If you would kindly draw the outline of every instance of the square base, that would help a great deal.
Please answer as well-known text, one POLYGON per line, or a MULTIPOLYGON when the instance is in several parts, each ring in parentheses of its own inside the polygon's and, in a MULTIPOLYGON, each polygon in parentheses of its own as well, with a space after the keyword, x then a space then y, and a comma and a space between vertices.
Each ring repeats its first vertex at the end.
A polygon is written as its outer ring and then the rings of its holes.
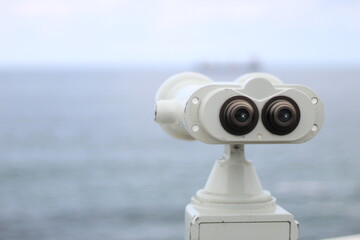
POLYGON ((247 212, 231 209, 214 209, 206 208, 196 205, 190 204, 186 207, 185 214, 185 225, 186 231, 185 240, 262 240, 298 240, 298 224, 295 220, 292 214, 277 205, 272 211, 263 211, 247 212))

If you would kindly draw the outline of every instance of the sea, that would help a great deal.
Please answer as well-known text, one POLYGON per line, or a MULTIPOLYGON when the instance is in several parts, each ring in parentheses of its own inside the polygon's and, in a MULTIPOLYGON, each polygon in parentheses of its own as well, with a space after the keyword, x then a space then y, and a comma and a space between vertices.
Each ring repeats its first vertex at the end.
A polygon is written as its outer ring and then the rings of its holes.
MULTIPOLYGON (((184 240, 184 208, 196 191, 202 188, 216 159, 222 156, 223 146, 174 139, 166 134, 154 121, 154 100, 157 89, 169 77, 179 72, 199 70, 179 67, 149 68, 123 68, 101 69, 92 68, 70 69, 0 69, 0 240, 184 240)), ((291 212, 300 223, 300 240, 314 240, 360 233, 360 67, 274 67, 260 70, 276 75, 285 82, 307 85, 318 93, 325 107, 325 122, 317 137, 303 144, 245 145, 247 158, 253 162, 264 189, 269 190, 281 206, 291 212)), ((244 73, 245 69, 232 69, 228 71, 205 69, 204 73, 217 81, 232 81, 244 73)))

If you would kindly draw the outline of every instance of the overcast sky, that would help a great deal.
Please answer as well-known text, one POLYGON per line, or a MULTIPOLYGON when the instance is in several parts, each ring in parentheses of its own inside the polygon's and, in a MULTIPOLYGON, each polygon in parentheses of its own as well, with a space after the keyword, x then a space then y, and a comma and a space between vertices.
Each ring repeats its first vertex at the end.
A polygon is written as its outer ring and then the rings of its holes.
POLYGON ((101 65, 114 64, 189 64, 201 61, 246 61, 253 58, 257 58, 266 63, 283 64, 360 64, 360 1, 349 0, 245 0, 127 0, 0 0, 0 66, 19 65, 80 65, 97 64, 101 65))

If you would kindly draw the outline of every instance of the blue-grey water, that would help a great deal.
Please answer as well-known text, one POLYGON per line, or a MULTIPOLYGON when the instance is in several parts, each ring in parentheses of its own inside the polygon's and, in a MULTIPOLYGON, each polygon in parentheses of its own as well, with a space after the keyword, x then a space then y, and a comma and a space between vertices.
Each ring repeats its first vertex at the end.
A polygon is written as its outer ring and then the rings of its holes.
MULTIPOLYGON (((87 70, 79 71, 0 71, 0 240, 133 240, 183 240, 183 211, 191 196, 204 185, 214 161, 222 155, 222 146, 176 140, 166 135, 153 121, 154 96, 158 87, 166 78, 184 69, 162 71, 152 70, 87 70)), ((301 225, 301 239, 306 240, 360 233, 360 69, 277 69, 266 69, 288 83, 299 83, 307 85, 316 90, 326 106, 325 124, 318 136, 305 144, 293 145, 259 145, 246 147, 248 158, 253 161, 264 188, 272 192, 279 204, 294 214, 301 225)), ((227 74, 209 73, 216 80, 232 80, 244 72, 234 71, 227 74)))

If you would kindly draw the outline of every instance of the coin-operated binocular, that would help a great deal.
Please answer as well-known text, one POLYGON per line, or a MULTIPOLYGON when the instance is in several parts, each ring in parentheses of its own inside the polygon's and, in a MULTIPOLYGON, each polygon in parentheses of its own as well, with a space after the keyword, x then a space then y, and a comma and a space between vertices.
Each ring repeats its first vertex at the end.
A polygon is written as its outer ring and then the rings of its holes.
POLYGON ((244 157, 244 144, 302 143, 311 139, 317 134, 323 123, 323 105, 315 92, 305 86, 285 84, 277 78, 271 75, 263 73, 252 73, 244 75, 230 83, 214 82, 209 78, 199 73, 181 73, 170 78, 161 85, 156 96, 156 104, 155 119, 168 134, 176 138, 188 140, 197 140, 211 144, 225 144, 225 151, 223 157, 217 160, 203 189, 199 190, 187 206, 185 212, 185 240, 192 240, 294 240, 298 239, 298 224, 293 215, 277 205, 274 197, 262 187, 252 163, 244 157))

